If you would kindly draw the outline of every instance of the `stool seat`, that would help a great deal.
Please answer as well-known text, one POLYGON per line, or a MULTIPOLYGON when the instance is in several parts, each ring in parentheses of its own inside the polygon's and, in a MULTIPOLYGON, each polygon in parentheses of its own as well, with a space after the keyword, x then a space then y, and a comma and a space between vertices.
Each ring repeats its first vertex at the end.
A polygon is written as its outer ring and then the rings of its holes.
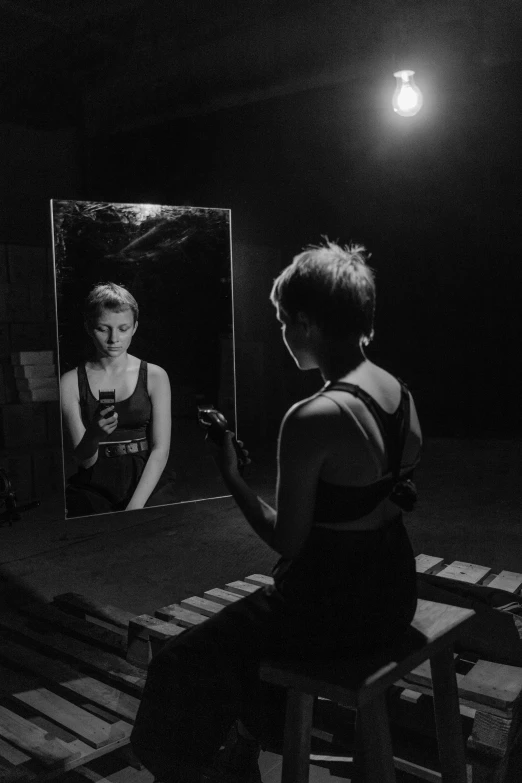
POLYGON ((386 692, 391 685, 429 658, 431 664, 436 723, 443 783, 466 783, 465 759, 456 680, 453 662, 453 643, 474 619, 474 610, 419 599, 415 616, 407 633, 395 643, 377 652, 352 658, 317 660, 283 658, 265 660, 260 665, 261 680, 287 688, 287 714, 285 728, 282 783, 305 783, 308 779, 310 738, 314 697, 319 696, 357 710, 356 732, 358 744, 356 755, 368 783, 392 783, 395 779, 393 759, 385 701, 386 692))

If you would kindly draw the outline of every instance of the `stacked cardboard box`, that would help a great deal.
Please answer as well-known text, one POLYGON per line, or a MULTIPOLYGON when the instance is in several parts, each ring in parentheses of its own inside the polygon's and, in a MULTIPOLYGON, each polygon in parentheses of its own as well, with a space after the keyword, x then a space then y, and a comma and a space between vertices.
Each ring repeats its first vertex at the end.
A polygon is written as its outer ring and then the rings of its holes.
POLYGON ((19 503, 38 498, 42 499, 59 491, 63 486, 60 419, 57 372, 50 347, 54 346, 56 335, 52 257, 44 247, 18 245, 0 242, 0 466, 9 472, 19 503))
POLYGON ((54 401, 59 399, 58 385, 52 351, 21 351, 10 354, 13 367, 13 373, 19 402, 33 402, 54 401))

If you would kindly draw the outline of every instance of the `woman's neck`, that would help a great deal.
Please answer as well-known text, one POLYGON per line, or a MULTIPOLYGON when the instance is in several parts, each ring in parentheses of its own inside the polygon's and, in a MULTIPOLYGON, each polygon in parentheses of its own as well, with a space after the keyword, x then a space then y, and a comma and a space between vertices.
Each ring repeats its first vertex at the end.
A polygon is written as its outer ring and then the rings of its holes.
POLYGON ((126 371, 128 367, 130 358, 127 352, 126 352, 120 356, 114 357, 96 356, 92 363, 96 369, 100 369, 104 371, 109 375, 115 374, 115 375, 126 371))
POLYGON ((333 382, 342 378, 355 371, 362 364, 367 361, 364 351, 361 345, 350 342, 339 344, 326 344, 318 359, 318 365, 325 382, 333 382))

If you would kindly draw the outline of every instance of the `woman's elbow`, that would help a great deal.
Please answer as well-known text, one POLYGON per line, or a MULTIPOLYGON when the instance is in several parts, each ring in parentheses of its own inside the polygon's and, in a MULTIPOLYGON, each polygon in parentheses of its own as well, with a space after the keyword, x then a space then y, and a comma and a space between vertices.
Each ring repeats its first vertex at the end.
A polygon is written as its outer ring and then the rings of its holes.
POLYGON ((170 449, 168 445, 166 446, 154 446, 151 451, 149 455, 149 460, 152 459, 164 467, 167 462, 169 455, 170 449))

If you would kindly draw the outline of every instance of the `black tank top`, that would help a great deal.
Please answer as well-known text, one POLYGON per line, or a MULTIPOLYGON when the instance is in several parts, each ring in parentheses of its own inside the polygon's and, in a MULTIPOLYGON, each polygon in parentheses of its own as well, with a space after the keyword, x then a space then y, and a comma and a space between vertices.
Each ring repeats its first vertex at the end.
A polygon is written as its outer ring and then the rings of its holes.
MULTIPOLYGON (((401 387, 401 398, 398 408, 391 414, 387 412, 366 392, 358 386, 349 383, 337 382, 322 389, 318 395, 325 395, 329 391, 346 391, 361 400, 369 410, 378 425, 385 446, 387 461, 387 472, 381 479, 368 485, 360 486, 341 486, 319 479, 317 486, 314 523, 338 523, 356 520, 370 513, 384 500, 389 497, 398 503, 393 494, 396 487, 401 491, 408 482, 415 492, 415 486, 408 480, 413 472, 413 468, 401 473, 401 463, 404 446, 410 423, 410 399, 407 387, 400 381, 401 387)), ((331 398, 341 410, 349 415, 338 401, 331 398)))
MULTIPOLYGON (((108 442, 114 442, 130 440, 138 440, 147 437, 147 429, 150 423, 152 414, 152 404, 147 388, 147 363, 141 360, 136 387, 130 397, 115 403, 115 410, 118 415, 118 426, 111 435, 103 439, 108 442)), ((83 364, 77 367, 81 417, 85 428, 91 423, 99 406, 99 402, 93 394, 89 385, 85 365, 83 364)))

